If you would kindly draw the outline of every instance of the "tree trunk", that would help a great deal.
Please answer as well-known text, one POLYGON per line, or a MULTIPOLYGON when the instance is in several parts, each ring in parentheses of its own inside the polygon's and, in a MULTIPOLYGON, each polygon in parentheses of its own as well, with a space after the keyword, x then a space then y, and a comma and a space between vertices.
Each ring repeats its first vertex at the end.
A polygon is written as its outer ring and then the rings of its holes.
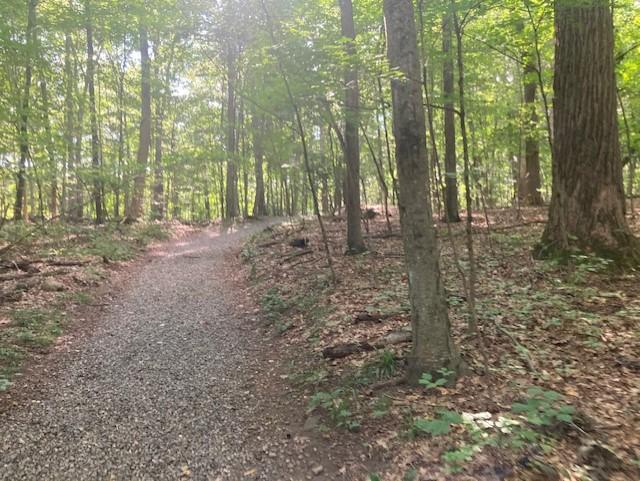
POLYGON ((432 218, 426 138, 426 127, 420 79, 421 73, 417 48, 417 39, 413 4, 412 0, 384 0, 384 6, 388 43, 388 57, 391 68, 398 71, 403 76, 392 80, 393 117, 399 187, 400 216, 408 277, 412 319, 413 345, 409 361, 408 380, 416 385, 423 373, 436 374, 439 369, 445 368, 457 372, 461 360, 451 338, 447 307, 440 273, 438 244, 432 218))
POLYGON ((49 160, 49 174, 51 177, 51 186, 49 208, 49 212, 52 219, 58 217, 58 177, 57 164, 55 150, 55 145, 51 126, 49 100, 49 95, 46 80, 43 78, 40 83, 46 138, 46 148, 49 160))
POLYGON ((170 101, 170 86, 175 47, 179 37, 175 36, 171 44, 169 56, 165 66, 164 77, 157 80, 160 82, 156 102, 155 135, 154 168, 154 178, 152 208, 152 218, 155 220, 163 220, 165 216, 165 206, 163 156, 163 128, 165 112, 170 101))
POLYGON ((540 147, 537 132, 538 119, 536 102, 537 92, 537 88, 536 67, 533 56, 527 54, 523 73, 524 87, 525 131, 525 172, 522 184, 523 190, 520 194, 520 199, 525 205, 534 206, 539 206, 543 205, 543 199, 541 191, 540 158, 540 147))
POLYGON ((448 12, 443 19, 443 53, 444 57, 443 68, 444 121, 445 153, 445 214, 447 222, 460 222, 458 197, 455 118, 454 105, 454 58, 452 48, 452 15, 448 12))
POLYGON ((255 199, 253 209, 253 215, 257 217, 267 216, 267 212, 265 200, 264 175, 263 169, 264 155, 263 139, 264 131, 264 119, 256 114, 252 116, 253 146, 255 162, 255 180, 256 184, 255 199))
POLYGON ((626 223, 621 156, 618 134, 613 24, 609 2, 605 0, 592 0, 581 2, 570 0, 557 0, 555 8, 556 50, 554 92, 554 143, 553 190, 548 223, 538 250, 539 255, 566 254, 573 247, 614 259, 620 265, 637 264, 640 259, 638 244, 626 223))
POLYGON ((26 45, 24 87, 23 96, 21 101, 18 131, 20 156, 16 181, 16 194, 14 208, 14 220, 19 221, 24 219, 24 212, 26 192, 26 167, 29 156, 29 140, 28 131, 30 100, 30 93, 32 81, 32 59, 36 45, 36 11, 38 0, 27 0, 28 12, 28 16, 26 32, 26 45))
POLYGON ((95 87, 95 66, 93 36, 93 28, 91 14, 91 6, 88 0, 85 5, 87 48, 87 57, 86 70, 89 100, 91 139, 92 172, 93 182, 93 190, 92 194, 95 211, 95 223, 99 225, 104 223, 104 212, 102 194, 102 179, 98 125, 96 108, 95 87))
POLYGON ((350 65, 346 68, 345 77, 345 108, 344 149, 346 169, 345 194, 347 221, 347 252, 357 254, 366 250, 362 233, 360 195, 360 157, 359 132, 359 94, 358 73, 354 57, 356 53, 355 42, 356 37, 354 24, 352 0, 339 0, 340 6, 342 36, 348 40, 345 45, 346 53, 349 57, 348 61, 350 65))
POLYGON ((149 54, 148 36, 146 26, 142 24, 139 26, 141 66, 141 118, 139 134, 139 144, 137 154, 136 172, 134 178, 133 192, 127 216, 128 221, 136 221, 142 216, 144 193, 146 181, 146 170, 149 156, 151 141, 151 74, 149 54))
POLYGON ((237 79, 237 60, 233 46, 229 46, 227 65, 228 82, 227 89, 227 140, 226 138, 227 150, 226 197, 225 202, 226 206, 225 215, 225 219, 233 219, 239 216, 239 198, 238 185, 237 160, 238 147, 236 131, 237 123, 236 93, 235 91, 237 79))
POLYGON ((65 159, 62 180, 61 205, 60 209, 62 217, 66 220, 69 211, 72 206, 69 201, 67 178, 67 173, 73 170, 73 158, 74 146, 73 142, 74 122, 74 108, 73 95, 75 78, 73 68, 72 58, 73 42, 70 33, 65 33, 64 75, 64 85, 65 93, 64 98, 65 102, 64 107, 64 131, 65 159))
MULTIPOLYGON (((76 96, 78 104, 77 115, 76 121, 74 127, 74 177, 75 175, 73 198, 73 208, 72 217, 74 221, 78 222, 83 219, 84 211, 84 194, 82 174, 82 152, 84 129, 85 101, 88 87, 87 82, 87 76, 85 75, 82 89, 76 89, 76 96)), ((74 51, 74 76, 78 79, 80 61, 74 51)))

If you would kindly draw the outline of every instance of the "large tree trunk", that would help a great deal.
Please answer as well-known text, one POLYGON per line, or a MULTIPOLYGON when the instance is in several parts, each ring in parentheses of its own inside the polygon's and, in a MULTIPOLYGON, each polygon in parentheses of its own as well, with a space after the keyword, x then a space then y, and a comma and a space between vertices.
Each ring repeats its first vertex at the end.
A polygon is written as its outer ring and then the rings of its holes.
POLYGON ((553 191, 548 224, 537 252, 542 255, 565 253, 574 247, 612 258, 622 264, 637 263, 640 259, 637 242, 631 233, 626 221, 620 150, 617 119, 613 24, 609 2, 605 0, 593 0, 578 2, 571 0, 558 0, 555 7, 556 43, 554 122, 555 132, 554 141, 553 191))
POLYGON ((151 141, 151 75, 149 53, 148 36, 146 26, 141 24, 139 28, 140 42, 141 68, 141 116, 138 151, 137 156, 136 172, 134 178, 134 188, 127 216, 129 221, 133 221, 137 220, 142 216, 144 192, 146 181, 146 172, 150 149, 151 141))
POLYGON ((394 131, 396 142, 396 157, 399 185, 400 216, 409 282, 409 292, 413 324, 413 346, 410 358, 408 375, 410 382, 417 383, 423 373, 436 374, 439 369, 446 368, 457 372, 461 360, 451 338, 450 326, 439 264, 439 250, 432 217, 426 136, 426 127, 420 78, 421 74, 418 57, 413 0, 384 0, 384 6, 388 43, 388 57, 391 68, 398 71, 403 76, 392 80, 394 131))
POLYGON ((444 121, 445 151, 445 214, 447 222, 460 222, 458 197, 455 118, 454 105, 454 58, 452 48, 452 13, 447 13, 443 19, 443 53, 444 57, 443 68, 444 121))
POLYGON ((71 35, 67 32, 65 36, 64 75, 65 100, 64 117, 64 131, 65 159, 62 178, 61 204, 60 209, 62 217, 66 220, 68 213, 68 208, 71 207, 68 197, 67 172, 73 169, 73 158, 74 146, 73 142, 74 122, 74 106, 73 97, 75 77, 73 72, 72 55, 72 51, 73 45, 71 35))
POLYGON ((232 219, 239 216, 239 202, 237 160, 238 147, 236 131, 237 121, 236 92, 237 73, 236 56, 233 45, 229 49, 227 63, 227 73, 228 77, 227 88, 227 133, 226 144, 228 157, 227 162, 225 206, 225 219, 232 219))
POLYGON ((527 55, 523 73, 524 87, 525 131, 525 169, 520 196, 522 202, 526 205, 535 206, 539 206, 543 205, 543 199, 541 191, 540 156, 540 147, 537 132, 538 119, 536 102, 537 92, 537 86, 536 67, 533 55, 527 55))
MULTIPOLYGON (((347 220, 347 249, 349 253, 360 253, 366 250, 362 234, 361 219, 360 190, 360 156, 359 133, 359 97, 360 97, 357 68, 353 58, 349 58, 349 64, 345 73, 345 114, 344 149, 346 169, 345 190, 345 196, 347 220)), ((356 36, 354 22, 352 0, 339 0, 340 6, 342 35, 348 40, 345 45, 346 52, 349 57, 354 56, 356 52, 355 45, 356 36)))
POLYGON ((93 28, 90 2, 86 2, 85 6, 86 24, 87 48, 87 59, 86 70, 89 100, 91 136, 92 172, 93 182, 93 190, 92 194, 95 211, 95 220, 96 224, 104 224, 104 212, 102 194, 102 179, 98 125, 96 108, 95 87, 95 66, 93 36, 93 28))
MULTIPOLYGON (((78 105, 76 121, 74 127, 74 164, 75 168, 74 176, 73 209, 72 215, 73 220, 78 222, 82 220, 84 215, 84 184, 82 176, 84 124, 85 108, 85 103, 88 85, 87 84, 87 77, 85 73, 83 88, 76 88, 76 96, 78 105)), ((80 59, 74 54, 74 76, 79 79, 80 64, 80 59)))
POLYGON ((170 87, 175 50, 178 39, 176 34, 171 44, 168 58, 166 62, 164 74, 163 78, 157 78, 160 84, 158 90, 156 102, 154 167, 154 178, 152 208, 152 218, 155 220, 163 220, 165 216, 164 170, 163 165, 163 127, 165 116, 165 112, 169 106, 171 98, 171 92, 170 87))
POLYGON ((43 78, 40 83, 44 120, 44 124, 46 136, 46 146, 49 162, 49 166, 48 170, 51 177, 51 184, 49 208, 49 212, 52 219, 55 219, 58 215, 58 169, 55 151, 55 145, 51 125, 49 101, 49 95, 46 80, 43 78))
POLYGON ((18 221, 24 218, 26 190, 26 167, 29 156, 29 143, 28 130, 30 101, 30 93, 32 81, 32 64, 33 50, 36 44, 36 11, 38 0, 27 0, 28 14, 26 33, 26 54, 24 84, 23 96, 21 102, 18 131, 20 156, 16 181, 16 194, 14 208, 14 220, 18 221))
POLYGON ((255 114, 252 117, 253 146, 255 161, 255 180, 256 184, 255 199, 253 210, 253 215, 259 217, 268 215, 265 201, 264 174, 263 170, 264 154, 263 140, 265 119, 255 114))

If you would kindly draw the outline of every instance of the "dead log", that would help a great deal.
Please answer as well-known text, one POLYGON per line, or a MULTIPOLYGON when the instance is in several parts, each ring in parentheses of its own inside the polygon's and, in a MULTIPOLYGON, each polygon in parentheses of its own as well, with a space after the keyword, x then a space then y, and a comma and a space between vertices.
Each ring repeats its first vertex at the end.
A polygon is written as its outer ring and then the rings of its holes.
POLYGON ((306 248, 310 245, 310 240, 307 238, 297 238, 295 239, 294 239, 289 242, 289 246, 296 248, 306 248))
POLYGON ((46 265, 58 267, 78 267, 87 265, 92 262, 89 260, 48 260, 50 261, 45 261, 46 265))
POLYGON ((257 245, 258 248, 266 248, 271 247, 280 243, 280 241, 275 240, 273 241, 264 242, 262 243, 257 245))
POLYGON ((373 351, 375 348, 370 344, 366 342, 360 342, 356 343, 347 343, 325 348, 322 352, 323 358, 332 360, 345 358, 357 353, 373 351))
POLYGON ((367 323, 382 323, 383 321, 392 317, 397 314, 370 313, 370 312, 363 311, 354 315, 353 322, 354 324, 367 323))
POLYGON ((375 340, 374 346, 379 349, 394 345, 402 344, 407 343, 412 341, 412 331, 408 330, 399 330, 397 331, 393 331, 381 337, 376 341, 375 340))
POLYGON ((290 261, 299 257, 307 255, 313 253, 313 250, 309 249, 304 251, 297 252, 288 256, 284 257, 281 262, 281 264, 284 264, 290 261))

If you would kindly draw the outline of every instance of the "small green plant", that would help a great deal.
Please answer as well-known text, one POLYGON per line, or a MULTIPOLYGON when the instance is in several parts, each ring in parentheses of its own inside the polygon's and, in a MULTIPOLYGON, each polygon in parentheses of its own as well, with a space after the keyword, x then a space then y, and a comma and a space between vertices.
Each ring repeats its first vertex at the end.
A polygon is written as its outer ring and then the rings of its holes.
POLYGON ((344 428, 350 431, 355 431, 360 428, 360 424, 357 420, 353 419, 353 413, 352 413, 346 391, 342 387, 330 392, 318 392, 311 398, 308 411, 310 413, 320 407, 326 411, 334 425, 338 427, 344 428))
POLYGON ((0 375, 0 392, 7 390, 10 387, 11 383, 8 378, 4 377, 5 376, 0 375))
POLYGON ((447 464, 448 472, 455 473, 461 472, 465 464, 466 464, 472 460, 477 451, 474 446, 468 445, 464 445, 457 449, 445 452, 442 456, 443 461, 447 464))
POLYGON ((251 243, 246 243, 243 247, 240 253, 240 257, 243 263, 248 263, 254 259, 257 255, 257 252, 254 245, 251 243))
POLYGON ((451 426, 464 423, 461 415, 453 411, 443 410, 439 410, 436 417, 432 419, 418 419, 413 422, 413 434, 417 436, 422 435, 440 436, 441 435, 448 434, 451 430, 451 426))
POLYGON ((387 397, 379 397, 375 402, 373 406, 372 417, 377 418, 381 418, 387 415, 391 406, 391 400, 387 397))
POLYGON ((403 477, 403 481, 417 481, 418 479, 418 473, 416 469, 417 468, 411 467, 409 468, 408 468, 403 477))
POLYGON ((61 333, 61 329, 59 323, 59 313, 54 311, 49 311, 38 309, 22 309, 14 311, 11 315, 14 321, 10 329, 14 337, 19 343, 26 344, 30 344, 35 346, 44 347, 51 345, 54 341, 61 333))
POLYGON ((281 315, 289 308, 289 304, 287 302, 282 296, 277 288, 271 288, 261 297, 260 303, 266 319, 272 324, 279 320, 281 315))
POLYGON ((391 377, 396 374, 397 368, 397 362, 395 354, 391 351, 385 350, 379 354, 378 359, 374 363, 374 370, 375 376, 379 379, 383 379, 391 377))
POLYGON ((512 405, 512 412, 524 416, 529 424, 536 426, 552 426, 561 423, 573 423, 572 415, 576 412, 572 406, 562 403, 562 395, 554 391, 546 391, 539 387, 533 387, 527 390, 527 399, 522 402, 517 402, 512 405))
POLYGON ((577 253, 569 256, 569 261, 573 266, 573 271, 569 277, 568 281, 574 284, 584 284, 590 275, 604 273, 611 269, 614 261, 594 255, 589 255, 582 253, 577 253))
POLYGON ((293 383, 301 385, 313 385, 317 386, 326 380, 329 374, 329 372, 325 369, 319 369, 315 370, 304 371, 296 374, 291 377, 293 383))
POLYGON ((451 377, 455 372, 447 369, 447 368, 443 368, 436 371, 440 375, 434 378, 432 374, 428 373, 424 373, 419 381, 419 384, 426 387, 428 389, 433 389, 447 385, 449 382, 451 377))

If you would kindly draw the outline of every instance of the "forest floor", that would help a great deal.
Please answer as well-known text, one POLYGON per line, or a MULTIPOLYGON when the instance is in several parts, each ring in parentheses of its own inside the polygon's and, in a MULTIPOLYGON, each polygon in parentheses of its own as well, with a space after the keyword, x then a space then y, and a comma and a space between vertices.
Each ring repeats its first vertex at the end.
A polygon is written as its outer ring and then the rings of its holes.
MULTIPOLYGON (((287 380, 294 389, 302 391, 308 407, 307 422, 331 442, 347 437, 363 445, 369 458, 381 462, 380 469, 369 474, 370 481, 454 480, 458 481, 537 480, 640 480, 640 281, 636 272, 612 272, 604 259, 576 255, 567 266, 531 258, 532 248, 541 235, 545 218, 543 210, 526 209, 518 219, 512 210, 489 211, 490 228, 481 213, 473 219, 478 259, 477 309, 481 336, 466 335, 468 316, 465 291, 452 251, 454 245, 463 271, 468 269, 463 225, 453 225, 451 238, 444 224, 438 226, 442 255, 442 267, 455 337, 470 370, 454 387, 444 387, 435 379, 424 379, 424 387, 417 389, 402 385, 403 361, 410 347, 407 331, 410 323, 407 288, 397 216, 391 217, 393 234, 389 235, 383 216, 369 222, 367 238, 369 252, 358 256, 344 256, 346 223, 341 218, 325 219, 339 284, 332 286, 317 224, 311 220, 271 227, 245 244, 242 255, 255 300, 261 305, 263 322, 279 339, 273 348, 289 361, 287 380), (292 247, 293 239, 308 240, 307 247, 292 247)), ((640 234, 640 223, 631 219, 634 230, 640 234)))
MULTIPOLYGON (((33 283, 27 290, 6 287, 7 292, 22 292, 11 304, 8 300, 2 306, 6 321, 0 328, 2 364, 6 381, 0 397, 0 480, 166 480, 189 479, 206 481, 252 479, 268 480, 339 479, 340 471, 367 472, 361 461, 371 462, 349 435, 329 444, 322 434, 307 424, 300 393, 287 383, 287 363, 272 348, 271 338, 258 328, 259 312, 252 303, 238 255, 244 240, 269 225, 267 221, 244 224, 230 229, 208 228, 197 234, 189 230, 171 241, 157 244, 144 256, 116 268, 107 253, 92 250, 95 242, 80 242, 75 236, 59 243, 44 258, 53 234, 30 250, 31 263, 14 251, 14 259, 22 259, 24 264, 7 267, 5 276, 17 275, 33 283), (69 272, 43 276, 50 269, 61 269, 63 259, 69 272), (26 365, 20 376, 17 358, 27 358, 26 365), (48 290, 43 283, 56 281, 57 285, 48 290)), ((127 235, 113 244, 113 235, 98 235, 112 249, 124 249, 135 236, 127 227, 127 235)), ((89 236, 90 227, 77 230, 89 236)), ((142 243, 133 242, 138 254, 142 243)))

